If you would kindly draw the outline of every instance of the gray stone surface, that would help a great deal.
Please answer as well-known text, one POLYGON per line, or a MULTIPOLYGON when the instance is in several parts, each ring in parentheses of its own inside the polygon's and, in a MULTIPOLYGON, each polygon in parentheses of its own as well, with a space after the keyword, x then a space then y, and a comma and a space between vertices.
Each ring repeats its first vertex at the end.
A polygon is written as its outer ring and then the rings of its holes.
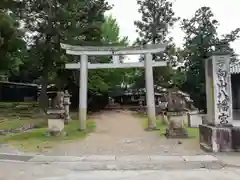
POLYGON ((68 156, 51 156, 37 155, 39 156, 35 156, 28 161, 31 162, 44 162, 42 163, 47 162, 65 162, 80 161, 84 160, 84 157, 68 156))
POLYGON ((86 161, 115 161, 116 160, 116 156, 112 155, 89 155, 91 156, 87 156, 83 157, 83 160, 86 161))
POLYGON ((215 157, 211 155, 206 155, 184 156, 180 156, 174 155, 176 156, 162 155, 149 155, 151 156, 145 155, 100 155, 78 156, 57 156, 35 155, 31 155, 12 154, 0 153, 0 160, 8 160, 23 161, 48 163, 51 162, 89 162, 93 161, 100 162, 107 162, 111 161, 122 162, 147 162, 149 161, 163 163, 184 162, 184 161, 191 162, 209 162, 216 161, 219 160, 215 157))
MULTIPOLYGON (((181 159, 169 157, 170 161, 152 161, 154 160, 132 162, 132 161, 105 161, 101 160, 99 161, 89 161, 51 162, 47 164, 28 162, 0 162, 0 180, 13 180, 17 179, 26 180, 105 180, 109 179, 124 180, 148 180, 155 179, 168 180, 172 179, 177 180, 217 180, 240 180, 240 168, 232 168, 224 167, 218 162, 204 161, 206 162, 186 161, 179 161, 181 159)), ((163 157, 157 157, 163 160, 163 157)))
POLYGON ((240 159, 239 152, 235 152, 233 153, 220 153, 215 155, 222 164, 230 166, 239 167, 240 167, 240 159))
POLYGON ((86 162, 74 162, 70 163, 54 163, 50 164, 61 168, 66 168, 70 170, 79 171, 84 171, 103 170, 145 170, 159 170, 164 169, 164 165, 163 163, 151 162, 106 162, 90 162, 92 163, 86 162))
POLYGON ((150 156, 150 160, 153 161, 168 162, 175 162, 184 161, 184 158, 181 156, 164 156, 157 155, 153 156, 150 156))
POLYGON ((198 169, 206 167, 200 162, 178 162, 176 163, 169 163, 163 164, 163 165, 162 169, 169 170, 183 170, 198 169))
POLYGON ((149 156, 137 155, 130 155, 126 156, 116 156, 116 160, 119 161, 129 161, 133 162, 140 161, 149 161, 150 159, 150 157, 149 156))
POLYGON ((48 165, 42 164, 24 163, 8 162, 0 162, 0 179, 3 180, 15 180, 19 179, 24 180, 36 180, 40 178, 51 177, 62 177, 68 174, 71 174, 72 172, 66 169, 59 169, 59 168, 48 165))
POLYGON ((34 157, 35 156, 28 155, 30 156, 26 155, 22 155, 18 154, 20 155, 14 154, 0 154, 0 160, 4 160, 15 161, 21 161, 26 162, 30 160, 30 159, 34 157))
POLYGON ((205 168, 210 169, 219 169, 225 167, 223 166, 225 165, 220 162, 204 162, 201 164, 203 164, 205 168))
POLYGON ((190 127, 194 127, 192 128, 197 127, 199 127, 199 125, 203 124, 202 119, 204 115, 205 117, 205 114, 199 114, 196 112, 190 112, 190 118, 189 116, 190 120, 190 127))
POLYGON ((184 160, 187 161, 201 161, 199 162, 208 161, 215 161, 219 160, 215 157, 210 155, 196 155, 194 156, 183 156, 184 160))
POLYGON ((177 171, 145 171, 147 170, 141 171, 102 171, 80 172, 76 172, 62 176, 46 178, 40 178, 37 180, 106 180, 110 179, 127 180, 146 180, 155 179, 168 180, 172 179, 177 180, 193 180, 191 179, 200 180, 209 180, 207 179, 216 180, 239 180, 239 174, 235 173, 233 170, 229 169, 221 170, 217 171, 213 170, 197 169, 198 170, 185 171, 181 170, 177 171))

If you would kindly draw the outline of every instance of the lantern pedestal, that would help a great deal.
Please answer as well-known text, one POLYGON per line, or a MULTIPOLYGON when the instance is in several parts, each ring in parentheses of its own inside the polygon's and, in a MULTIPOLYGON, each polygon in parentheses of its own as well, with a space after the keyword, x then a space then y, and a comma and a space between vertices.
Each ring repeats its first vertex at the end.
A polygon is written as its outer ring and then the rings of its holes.
POLYGON ((184 126, 184 119, 186 116, 184 112, 167 112, 168 119, 169 123, 167 130, 166 128, 165 136, 168 138, 188 138, 188 133, 184 126))

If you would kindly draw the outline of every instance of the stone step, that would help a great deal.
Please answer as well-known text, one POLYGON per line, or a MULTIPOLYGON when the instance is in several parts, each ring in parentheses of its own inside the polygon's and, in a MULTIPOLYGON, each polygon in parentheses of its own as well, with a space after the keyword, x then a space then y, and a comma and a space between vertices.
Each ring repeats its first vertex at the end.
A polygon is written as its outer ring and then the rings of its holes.
POLYGON ((94 162, 87 161, 83 162, 53 162, 48 164, 53 166, 56 167, 67 169, 74 171, 89 171, 110 170, 181 170, 200 169, 204 169, 202 168, 211 169, 220 169, 224 167, 224 165, 217 161, 213 162, 160 162, 155 161, 133 162, 112 161, 106 162, 94 162))
POLYGON ((95 162, 99 161, 103 162, 105 161, 110 162, 108 161, 129 162, 142 162, 149 161, 154 162, 152 161, 163 162, 179 162, 192 161, 196 162, 198 161, 202 162, 204 161, 208 162, 217 161, 218 159, 213 156, 209 155, 195 155, 191 156, 163 155, 149 155, 151 156, 143 155, 95 155, 75 156, 55 156, 41 155, 37 155, 32 157, 29 161, 32 162, 74 162, 79 161, 83 162, 90 161, 95 161, 95 162))
POLYGON ((22 163, 45 164, 51 165, 58 166, 62 168, 66 168, 72 170, 81 171, 104 170, 151 170, 174 169, 197 169, 202 168, 215 169, 219 169, 224 166, 214 156, 208 155, 182 156, 153 155, 149 156, 139 155, 120 156, 112 155, 100 155, 78 156, 48 156, 40 155, 6 154, 0 154, 0 161, 13 161, 22 163))

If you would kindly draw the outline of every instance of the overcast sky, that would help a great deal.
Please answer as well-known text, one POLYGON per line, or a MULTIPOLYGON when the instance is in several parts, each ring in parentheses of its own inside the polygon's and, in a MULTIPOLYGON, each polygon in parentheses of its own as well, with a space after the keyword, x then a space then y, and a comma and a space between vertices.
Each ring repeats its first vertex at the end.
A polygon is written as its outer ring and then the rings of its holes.
MULTIPOLYGON (((174 10, 177 16, 184 18, 191 18, 194 14, 197 9, 203 6, 207 6, 211 7, 216 19, 221 23, 218 30, 219 34, 227 33, 236 28, 240 27, 240 9, 239 11, 240 4, 240 0, 175 0, 173 5, 174 10)), ((114 5, 113 9, 107 13, 112 14, 117 20, 121 30, 121 36, 128 36, 130 41, 132 42, 136 39, 137 35, 135 31, 134 21, 142 18, 138 12, 138 7, 136 1, 138 0, 108 0, 109 3, 114 5)), ((173 29, 171 34, 174 38, 174 42, 179 46, 181 46, 183 37, 185 35, 181 31, 178 24, 175 25, 177 26, 173 29)), ((237 54, 240 54, 240 39, 232 44, 232 46, 235 50, 237 54)))

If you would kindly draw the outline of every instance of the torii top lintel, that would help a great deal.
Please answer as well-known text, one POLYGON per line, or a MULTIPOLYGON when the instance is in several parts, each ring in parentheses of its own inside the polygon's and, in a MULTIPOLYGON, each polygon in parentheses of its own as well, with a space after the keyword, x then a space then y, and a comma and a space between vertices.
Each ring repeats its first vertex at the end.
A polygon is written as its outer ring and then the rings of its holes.
POLYGON ((61 47, 66 50, 67 55, 68 54, 75 55, 128 55, 145 54, 150 53, 152 54, 162 52, 164 51, 167 45, 167 43, 163 44, 148 44, 144 46, 132 46, 128 47, 118 46, 76 46, 65 44, 61 44, 61 47))

